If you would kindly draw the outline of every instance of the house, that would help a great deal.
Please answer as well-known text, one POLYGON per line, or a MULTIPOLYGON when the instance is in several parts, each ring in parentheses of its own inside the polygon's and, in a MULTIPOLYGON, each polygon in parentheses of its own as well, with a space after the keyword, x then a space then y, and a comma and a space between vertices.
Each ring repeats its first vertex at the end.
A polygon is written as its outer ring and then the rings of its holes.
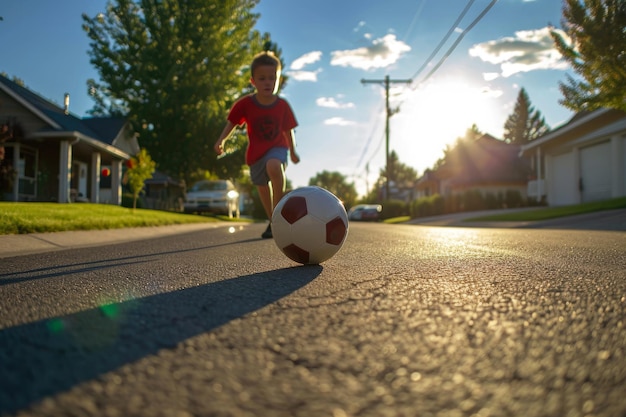
POLYGON ((549 206, 557 206, 577 204, 586 202, 597 201, 626 196, 626 112, 612 109, 600 109, 592 112, 584 112, 576 114, 564 125, 523 146, 520 152, 521 156, 533 158, 533 180, 528 183, 529 193, 536 198, 545 198, 549 206))
POLYGON ((55 201, 61 203, 76 201, 87 201, 95 203, 121 204, 122 190, 122 163, 140 151, 134 131, 128 122, 122 119, 110 117, 98 118, 79 118, 69 113, 69 95, 64 96, 64 107, 59 106, 41 97, 30 90, 0 75, 0 124, 5 126, 6 134, 3 138, 6 162, 16 170, 16 178, 10 182, 3 194, 5 200, 16 201, 55 201))
POLYGON ((487 133, 475 139, 459 141, 456 146, 449 151, 443 165, 434 170, 427 170, 423 176, 418 180, 416 193, 418 198, 438 194, 445 197, 458 196, 468 191, 479 192, 483 197, 492 196, 502 196, 508 193, 518 193, 522 200, 526 198, 527 184, 529 172, 529 162, 519 157, 520 147, 497 139, 487 133))

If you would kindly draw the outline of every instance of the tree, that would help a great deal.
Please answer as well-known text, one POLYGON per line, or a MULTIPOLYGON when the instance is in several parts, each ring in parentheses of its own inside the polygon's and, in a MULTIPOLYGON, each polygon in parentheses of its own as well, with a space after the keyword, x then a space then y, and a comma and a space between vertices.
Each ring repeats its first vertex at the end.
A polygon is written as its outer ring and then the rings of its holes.
POLYGON ((412 186, 417 179, 417 171, 413 168, 401 162, 400 161, 397 153, 392 150, 389 156, 389 165, 388 170, 384 168, 380 169, 379 177, 373 188, 363 200, 371 203, 379 201, 381 198, 386 199, 390 199, 384 193, 386 181, 388 180, 397 187, 412 186), (390 178, 386 178, 388 174, 390 178))
POLYGON ((562 25, 571 42, 566 41, 565 36, 555 30, 550 32, 559 51, 570 64, 575 72, 583 78, 580 82, 567 74, 567 83, 558 83, 563 97, 559 103, 577 112, 585 110, 589 111, 603 107, 626 110, 626 2, 622 0, 564 0, 562 25))
POLYGON ((314 186, 318 186, 326 189, 334 194, 343 202, 345 206, 350 207, 356 203, 357 197, 356 189, 354 183, 349 183, 344 175, 338 172, 330 172, 325 170, 309 180, 309 185, 314 186))
POLYGON ((124 179, 124 183, 127 184, 133 196, 133 210, 136 209, 136 205, 139 195, 143 190, 145 186, 145 181, 151 178, 155 170, 156 165, 145 148, 142 148, 138 154, 127 161, 127 170, 124 179))
POLYGON ((531 105, 529 97, 524 88, 519 92, 513 113, 507 119, 504 126, 504 130, 503 139, 508 143, 518 145, 523 145, 541 136, 549 131, 549 126, 545 123, 545 119, 538 110, 535 110, 531 105))
POLYGON ((248 83, 248 79, 242 76, 255 53, 262 49, 262 36, 253 29, 258 18, 252 11, 258 0, 119 0, 108 3, 106 12, 93 17, 83 15, 84 29, 90 39, 90 61, 96 68, 102 81, 89 80, 87 88, 96 102, 91 114, 123 115, 131 121, 143 144, 158 163, 159 170, 192 183, 192 174, 202 170, 215 171, 219 165, 223 171, 227 166, 217 162, 213 149, 213 142, 223 127, 227 111, 248 83))

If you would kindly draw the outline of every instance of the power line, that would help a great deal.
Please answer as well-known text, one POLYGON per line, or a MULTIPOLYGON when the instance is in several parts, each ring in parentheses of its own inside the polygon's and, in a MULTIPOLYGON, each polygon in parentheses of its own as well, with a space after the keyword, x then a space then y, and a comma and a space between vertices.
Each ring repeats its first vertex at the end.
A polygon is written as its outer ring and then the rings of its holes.
MULTIPOLYGON (((490 4, 485 7, 485 8, 470 24, 459 36, 439 61, 420 83, 423 83, 427 80, 437 71, 458 45, 467 33, 478 23, 495 4, 499 0, 492 0, 490 4)), ((417 84, 413 89, 414 91, 418 86, 417 84)))
POLYGON ((423 64, 416 72, 411 78, 414 80, 425 68, 440 50, 447 41, 451 35, 458 26, 460 22, 466 14, 475 0, 470 0, 464 9, 459 15, 455 22, 451 26, 446 34, 439 43, 428 58, 425 60, 423 64))
MULTIPOLYGON (((392 114, 389 104, 389 83, 393 82, 396 83, 413 84, 415 80, 440 50, 470 9, 475 0, 469 0, 467 4, 456 20, 425 62, 409 80, 390 80, 388 75, 382 80, 361 80, 362 84, 369 83, 384 83, 386 90, 386 127, 385 131, 386 147, 386 171, 387 177, 386 186, 387 198, 389 194, 389 119, 392 114)), ((439 61, 420 83, 412 86, 412 90, 414 90, 431 77, 441 66, 456 48, 464 37, 487 13, 499 0, 493 0, 482 11, 459 36, 439 61)), ((372 139, 373 131, 357 165, 356 170, 359 167, 372 139)))

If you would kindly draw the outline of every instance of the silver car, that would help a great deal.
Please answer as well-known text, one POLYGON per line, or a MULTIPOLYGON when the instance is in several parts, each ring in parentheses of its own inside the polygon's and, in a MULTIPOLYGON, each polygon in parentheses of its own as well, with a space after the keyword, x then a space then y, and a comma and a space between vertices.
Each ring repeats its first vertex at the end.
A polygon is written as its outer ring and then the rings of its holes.
POLYGON ((239 203, 240 197, 239 193, 232 182, 228 180, 204 180, 195 183, 186 194, 184 205, 184 209, 185 213, 199 213, 208 212, 216 214, 222 214, 238 218, 240 215, 239 203))

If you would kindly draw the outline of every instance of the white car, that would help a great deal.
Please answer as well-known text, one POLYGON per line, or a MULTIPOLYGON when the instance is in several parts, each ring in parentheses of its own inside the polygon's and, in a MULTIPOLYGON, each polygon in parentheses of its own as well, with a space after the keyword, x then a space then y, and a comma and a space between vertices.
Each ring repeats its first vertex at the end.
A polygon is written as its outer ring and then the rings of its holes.
POLYGON ((348 212, 348 216, 349 220, 360 221, 378 221, 382 210, 382 205, 376 204, 360 204, 351 208, 348 212))
POLYGON ((240 197, 239 193, 232 182, 228 180, 204 180, 196 183, 192 186, 186 194, 184 205, 184 209, 185 213, 199 213, 208 212, 216 214, 222 214, 237 218, 241 215, 239 207, 240 197))

